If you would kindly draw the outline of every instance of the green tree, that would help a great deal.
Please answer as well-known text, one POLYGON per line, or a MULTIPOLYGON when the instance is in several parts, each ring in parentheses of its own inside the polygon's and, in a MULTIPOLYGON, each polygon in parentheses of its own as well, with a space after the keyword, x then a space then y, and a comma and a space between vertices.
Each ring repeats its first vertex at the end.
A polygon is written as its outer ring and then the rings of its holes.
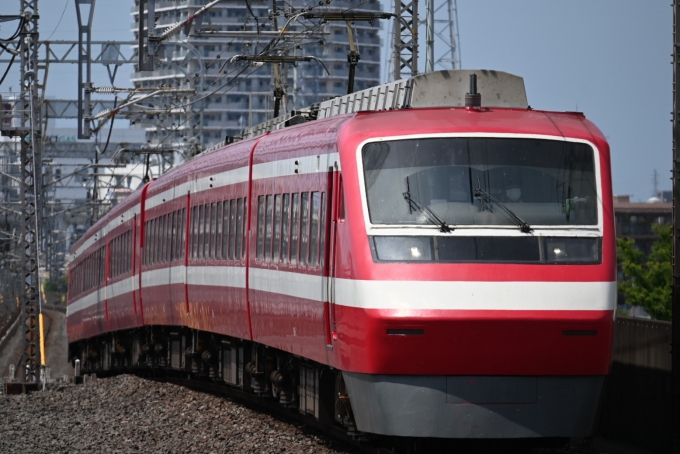
POLYGON ((653 244, 649 256, 645 259, 643 252, 636 248, 633 239, 617 239, 618 260, 621 264, 624 275, 624 280, 618 284, 619 290, 623 293, 628 304, 642 306, 652 317, 662 320, 670 320, 672 311, 672 238, 670 225, 653 225, 653 230, 659 239, 653 244))

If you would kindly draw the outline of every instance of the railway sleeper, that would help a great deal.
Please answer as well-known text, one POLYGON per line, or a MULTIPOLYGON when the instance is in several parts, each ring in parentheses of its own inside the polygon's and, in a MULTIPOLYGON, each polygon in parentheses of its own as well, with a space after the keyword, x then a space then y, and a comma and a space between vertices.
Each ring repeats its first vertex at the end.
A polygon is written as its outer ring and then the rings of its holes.
POLYGON ((127 372, 182 377, 194 380, 215 382, 256 395, 313 418, 322 424, 342 426, 351 437, 361 440, 367 437, 357 431, 349 396, 341 372, 332 368, 286 352, 257 343, 188 328, 160 326, 149 326, 131 330, 107 334, 69 344, 69 355, 73 363, 79 358, 84 374, 110 375, 127 372))

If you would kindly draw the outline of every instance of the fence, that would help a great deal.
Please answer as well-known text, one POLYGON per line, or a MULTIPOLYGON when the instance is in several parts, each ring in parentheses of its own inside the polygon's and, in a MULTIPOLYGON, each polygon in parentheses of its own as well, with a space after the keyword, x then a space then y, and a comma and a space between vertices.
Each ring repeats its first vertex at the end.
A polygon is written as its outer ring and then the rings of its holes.
POLYGON ((671 323, 618 316, 615 327, 612 370, 605 387, 599 433, 608 439, 615 440, 660 452, 670 452, 672 443, 671 398, 671 323))

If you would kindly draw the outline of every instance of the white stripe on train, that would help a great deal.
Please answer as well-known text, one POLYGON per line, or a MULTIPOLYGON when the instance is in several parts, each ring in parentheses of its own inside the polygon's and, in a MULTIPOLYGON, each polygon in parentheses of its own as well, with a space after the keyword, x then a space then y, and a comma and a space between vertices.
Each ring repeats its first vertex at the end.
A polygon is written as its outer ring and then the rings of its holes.
MULTIPOLYGON (((601 311, 614 309, 616 300, 616 282, 479 282, 453 281, 375 281, 344 279, 335 279, 335 300, 338 305, 367 309, 377 309, 402 310, 405 314, 413 310, 502 310, 601 311)), ((250 268, 250 289, 321 302, 326 300, 327 279, 321 276, 256 268, 250 268)), ((245 271, 244 267, 190 266, 187 275, 190 285, 245 288, 245 271)), ((178 266, 167 269, 142 272, 143 288, 184 283, 185 266, 178 266)), ((68 316, 98 303, 97 293, 93 292, 69 305, 67 310, 68 316)), ((108 288, 99 295, 110 294, 108 288)))

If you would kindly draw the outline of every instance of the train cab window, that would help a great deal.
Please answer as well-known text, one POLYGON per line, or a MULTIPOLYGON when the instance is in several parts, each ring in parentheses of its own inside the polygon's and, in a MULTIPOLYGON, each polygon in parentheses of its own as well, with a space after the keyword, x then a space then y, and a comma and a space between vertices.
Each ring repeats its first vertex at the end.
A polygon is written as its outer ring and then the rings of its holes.
MULTIPOLYGON (((237 240, 236 249, 236 257, 241 260, 245 257, 246 243, 246 236, 247 232, 246 225, 247 220, 246 213, 247 198, 239 198, 237 204, 238 204, 237 213, 237 218, 236 222, 237 226, 236 231, 237 240)), ((232 210, 234 209, 234 205, 232 202, 232 210)))
POLYGON ((298 256, 299 231, 300 205, 300 193, 294 193, 292 197, 292 219, 291 228, 290 261, 291 264, 296 264, 298 256))
POLYGON ((309 204, 310 200, 308 191, 301 194, 301 219, 300 242, 300 251, 299 264, 304 266, 307 265, 309 236, 309 211, 310 207, 309 204))
POLYGON ((289 226, 290 216, 290 194, 283 194, 282 221, 281 246, 281 263, 287 263, 288 261, 289 253, 288 248, 289 244, 290 224, 289 226))
POLYGON ((217 204, 213 202, 211 205, 210 216, 210 230, 209 253, 209 259, 213 260, 215 258, 216 238, 216 233, 217 229, 216 227, 217 211, 216 213, 217 204))
POLYGON ((257 239, 256 260, 261 261, 263 257, 264 239, 265 206, 265 196, 258 196, 258 220, 257 235, 257 239))
POLYGON ((273 241, 273 246, 272 259, 274 263, 278 263, 280 255, 281 233, 281 194, 274 195, 274 213, 273 220, 274 224, 273 241))
POLYGON ((318 261, 318 250, 319 228, 320 193, 321 192, 312 192, 311 205, 310 241, 309 246, 310 252, 309 265, 313 267, 317 265, 318 261))
POLYGON ((266 205, 265 234, 264 251, 265 261, 271 261, 272 234, 273 222, 273 195, 266 195, 266 205))

